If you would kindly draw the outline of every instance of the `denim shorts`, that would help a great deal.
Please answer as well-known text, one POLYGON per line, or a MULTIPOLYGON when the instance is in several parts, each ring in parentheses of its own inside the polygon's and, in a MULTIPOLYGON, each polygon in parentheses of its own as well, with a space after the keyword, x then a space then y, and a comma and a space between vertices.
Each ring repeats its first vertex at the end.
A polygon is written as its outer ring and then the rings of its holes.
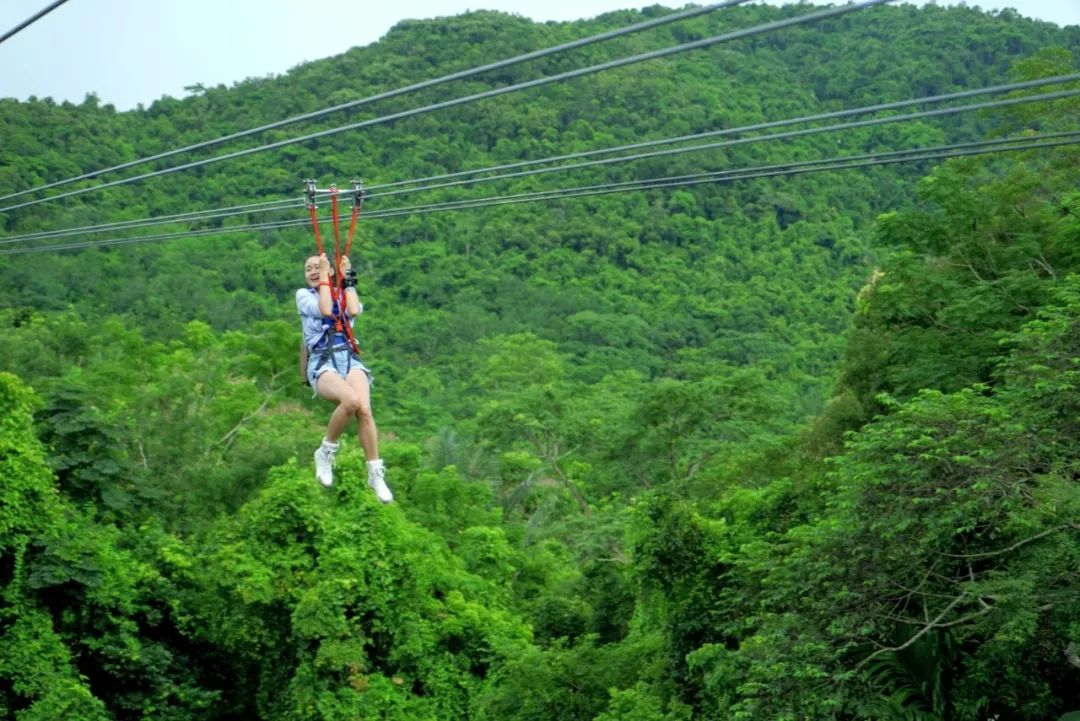
POLYGON ((337 373, 344 380, 352 369, 359 369, 367 375, 369 385, 373 384, 373 374, 348 347, 349 346, 335 346, 329 354, 323 350, 312 350, 309 355, 307 370, 308 381, 317 397, 317 380, 324 373, 332 371, 337 373))

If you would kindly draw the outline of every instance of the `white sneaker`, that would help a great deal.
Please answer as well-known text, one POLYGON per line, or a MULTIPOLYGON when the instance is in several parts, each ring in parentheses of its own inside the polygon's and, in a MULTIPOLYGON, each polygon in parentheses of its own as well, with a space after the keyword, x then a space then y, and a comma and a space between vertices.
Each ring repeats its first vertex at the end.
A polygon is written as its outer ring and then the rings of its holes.
POLYGON ((385 483, 385 467, 381 465, 369 468, 368 481, 368 485, 374 490, 377 497, 383 504, 392 502, 394 497, 391 491, 385 483))
POLYGON ((328 488, 333 485, 333 470, 335 454, 337 449, 328 447, 324 444, 315 451, 314 456, 316 472, 316 476, 320 484, 328 488))

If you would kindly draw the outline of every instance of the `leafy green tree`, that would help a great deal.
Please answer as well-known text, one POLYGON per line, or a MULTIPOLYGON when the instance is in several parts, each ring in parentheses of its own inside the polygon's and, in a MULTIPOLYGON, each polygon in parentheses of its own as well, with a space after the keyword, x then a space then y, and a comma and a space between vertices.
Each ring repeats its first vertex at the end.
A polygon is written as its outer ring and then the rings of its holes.
MULTIPOLYGON (((207 539, 206 567, 199 573, 195 605, 205 638, 233 653, 240 674, 258 679, 251 692, 260 714, 268 718, 414 718, 463 717, 486 675, 508 655, 516 655, 528 640, 528 629, 496 603, 499 595, 491 583, 470 575, 436 535, 408 522, 398 509, 380 506, 365 488, 358 487, 362 465, 354 455, 340 461, 338 498, 327 499, 305 471, 290 465, 275 470, 270 485, 207 539)), ((477 568, 491 570, 482 555, 478 531, 463 543, 477 568)))
MULTIPOLYGON (((1075 519, 1078 195, 1072 149, 923 166, 898 166, 364 220, 353 255, 366 312, 357 323, 397 504, 383 508, 370 497, 359 451, 346 439, 334 491, 318 488, 308 466, 329 410, 295 380, 296 317, 291 298, 313 243, 307 228, 220 233, 159 243, 0 257, 0 477, 0 715, 5 718, 658 719, 1052 718, 1080 708, 1067 650, 1078 640, 1071 583, 1077 563, 1075 519)), ((894 6, 838 18, 579 79, 218 164, 3 214, 0 242, 24 234, 294 196, 303 177, 386 183, 1073 71, 1080 39, 1073 30, 973 8, 894 6)), ((90 94, 82 104, 0 100, 0 195, 400 86, 670 12, 657 7, 545 25, 495 11, 399 24, 377 43, 270 78, 208 88, 122 114, 90 94)), ((375 209, 872 152, 1073 127, 1076 99, 867 129, 369 199, 375 209)), ((737 7, 466 80, 457 89, 477 92, 798 14, 799 8, 737 7)), ((292 210, 160 225, 160 231, 232 230, 250 223, 300 217, 292 210)), ((408 109, 413 101, 395 97, 359 118, 408 109)), ((340 124, 329 115, 308 130, 340 124)))

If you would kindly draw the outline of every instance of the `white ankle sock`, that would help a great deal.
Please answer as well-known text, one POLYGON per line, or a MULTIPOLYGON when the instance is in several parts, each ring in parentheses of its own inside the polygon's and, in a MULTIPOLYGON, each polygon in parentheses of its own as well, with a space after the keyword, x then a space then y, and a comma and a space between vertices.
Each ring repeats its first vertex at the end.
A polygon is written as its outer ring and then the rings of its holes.
POLYGON ((332 442, 324 437, 322 443, 322 447, 327 449, 336 451, 339 447, 339 442, 332 442))
POLYGON ((376 469, 381 468, 384 466, 382 458, 369 461, 367 461, 367 468, 369 473, 376 469))

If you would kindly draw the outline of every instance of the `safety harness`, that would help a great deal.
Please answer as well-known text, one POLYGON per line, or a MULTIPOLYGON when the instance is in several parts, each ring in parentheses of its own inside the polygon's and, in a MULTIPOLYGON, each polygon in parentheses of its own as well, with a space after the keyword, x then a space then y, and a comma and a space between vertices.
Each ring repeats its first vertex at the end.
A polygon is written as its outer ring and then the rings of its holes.
MULTIPOLYGON (((321 235, 315 199, 317 194, 329 194, 331 201, 331 218, 335 242, 334 253, 334 284, 330 285, 332 304, 332 316, 323 318, 323 334, 308 351, 317 356, 316 372, 332 360, 335 352, 348 349, 348 367, 343 370, 347 374, 351 368, 353 357, 358 358, 360 350, 352 329, 345 301, 345 280, 341 264, 342 256, 350 253, 357 228, 364 195, 361 182, 352 180, 352 196, 353 202, 351 219, 343 254, 341 247, 341 238, 339 220, 338 189, 335 184, 324 190, 318 189, 314 180, 310 179, 306 183, 307 206, 312 222, 319 257, 325 253, 321 235)), ((307 363, 311 363, 313 359, 309 356, 307 363)), ((317 295, 318 289, 310 289, 317 295)))

